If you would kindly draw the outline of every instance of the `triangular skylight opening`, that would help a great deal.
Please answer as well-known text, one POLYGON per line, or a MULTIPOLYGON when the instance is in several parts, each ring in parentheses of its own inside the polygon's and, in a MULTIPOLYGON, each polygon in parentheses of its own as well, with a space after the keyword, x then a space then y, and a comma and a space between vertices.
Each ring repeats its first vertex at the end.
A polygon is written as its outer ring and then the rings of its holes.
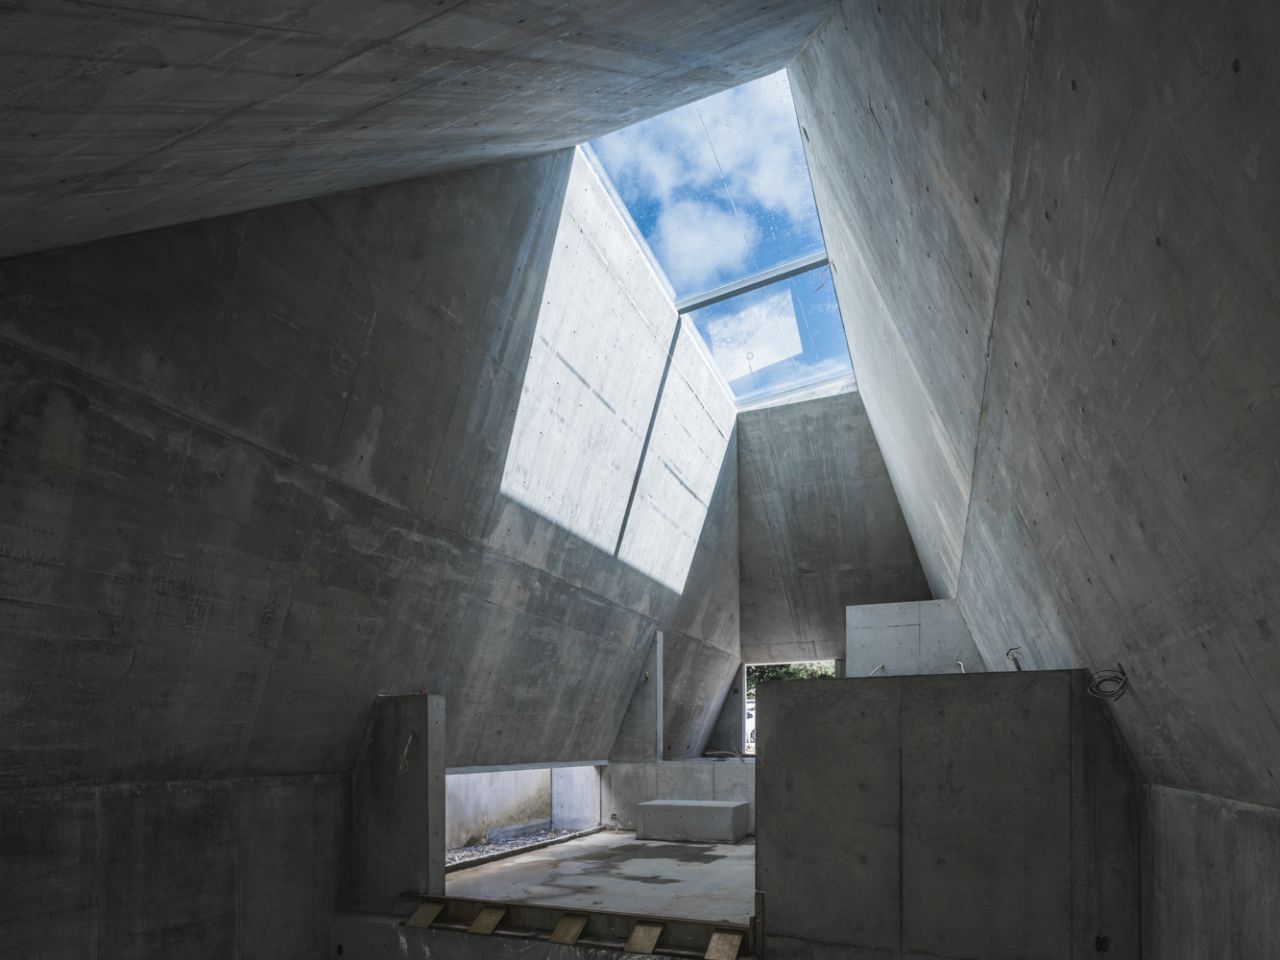
POLYGON ((741 408, 853 389, 853 369, 831 278, 786 71, 782 71, 591 141, 588 152, 632 220, 653 261, 670 286, 679 309, 700 336, 741 408))

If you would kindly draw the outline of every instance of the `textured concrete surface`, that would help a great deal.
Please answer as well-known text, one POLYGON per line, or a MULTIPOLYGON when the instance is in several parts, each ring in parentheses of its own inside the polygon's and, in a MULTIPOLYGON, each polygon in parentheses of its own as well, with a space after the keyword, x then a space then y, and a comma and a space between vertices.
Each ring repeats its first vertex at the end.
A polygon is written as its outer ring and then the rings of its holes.
POLYGON ((444 893, 446 834, 445 745, 447 741, 446 704, 442 697, 426 695, 378 697, 371 711, 365 738, 352 775, 352 880, 355 909, 389 913, 401 906, 400 895, 406 891, 436 894, 444 893))
POLYGON ((124 6, 62 2, 7 4, 0 13, 4 44, 0 89, 5 90, 0 152, 5 174, 0 191, 0 213, 6 224, 0 255, 69 244, 553 150, 583 141, 784 66, 833 8, 832 0, 797 0, 745 9, 727 0, 700 3, 602 0, 559 4, 481 0, 444 0, 426 6, 397 0, 274 0, 264 3, 144 2, 124 6))
POLYGON ((844 610, 849 605, 929 599, 930 592, 859 393, 844 394, 740 414, 738 428, 742 648, 745 662, 782 662, 842 657, 845 638, 844 610))
POLYGON ((719 801, 708 799, 666 799, 643 801, 637 805, 636 839, 687 842, 736 842, 748 834, 748 803, 744 801, 719 801))
POLYGON ((609 757, 610 761, 637 761, 661 759, 664 743, 662 726, 663 718, 663 635, 660 630, 655 636, 637 679, 625 714, 619 726, 609 757))
POLYGON ((654 799, 683 799, 747 801, 749 805, 748 832, 755 832, 755 760, 717 760, 708 758, 658 762, 612 762, 602 770, 602 790, 601 821, 604 825, 627 830, 636 829, 636 804, 654 799))
POLYGON ((1103 936, 1109 955, 1140 958, 1136 780, 1100 703, 1085 696, 1083 675, 1068 670, 775 683, 760 689, 758 784, 758 885, 765 897, 766 935, 854 947, 890 957, 1083 958, 1096 955, 1103 936))
POLYGON ((560 767, 551 771, 551 824, 554 829, 583 830, 600 825, 601 785, 601 768, 595 766, 560 767))
POLYGON ((561 228, 575 235, 592 220, 594 191, 568 191, 574 158, 566 153, 7 261, 0 265, 0 420, 2 700, 10 720, 0 733, 0 781, 8 786, 350 770, 373 696, 429 690, 449 698, 449 767, 606 757, 657 628, 667 627, 667 726, 673 747, 700 753, 738 660, 736 456, 727 449, 682 595, 499 493, 504 462, 543 301, 543 280, 561 228))
POLYGON ((850 606, 846 611, 845 676, 853 678, 876 676, 984 672, 986 668, 956 602, 952 600, 850 606))
POLYGON ((454 872, 448 875, 447 894, 453 896, 487 900, 511 901, 561 907, 577 906, 637 914, 746 924, 753 912, 755 846, 749 842, 733 844, 680 843, 638 840, 630 833, 604 831, 523 854, 454 872))
POLYGON ((528 831, 549 828, 552 817, 552 769, 528 770, 492 771, 464 774, 447 774, 445 782, 445 846, 452 849, 478 842, 480 838, 503 839, 528 831))
POLYGON ((1280 913, 1274 908, 1280 897, 1280 810, 1158 786, 1146 788, 1143 847, 1145 863, 1144 932, 1145 956, 1179 960, 1208 957, 1226 957, 1255 960, 1273 957, 1280 942, 1280 913))
POLYGON ((1274 637, 1280 598, 1277 363, 1280 358, 1280 276, 1275 255, 1280 193, 1267 173, 1279 158, 1280 13, 1271 5, 1245 2, 1149 4, 888 5, 849 0, 793 66, 792 83, 859 385, 935 596, 958 598, 980 649, 992 665, 1008 646, 1023 645, 1029 667, 1125 667, 1133 690, 1114 710, 1146 780, 1280 806, 1280 662, 1274 637))
POLYGON ((0 926, 5 956, 51 960, 118 957, 163 957, 309 960, 324 954, 329 920, 346 878, 348 787, 343 775, 0 791, 0 926))

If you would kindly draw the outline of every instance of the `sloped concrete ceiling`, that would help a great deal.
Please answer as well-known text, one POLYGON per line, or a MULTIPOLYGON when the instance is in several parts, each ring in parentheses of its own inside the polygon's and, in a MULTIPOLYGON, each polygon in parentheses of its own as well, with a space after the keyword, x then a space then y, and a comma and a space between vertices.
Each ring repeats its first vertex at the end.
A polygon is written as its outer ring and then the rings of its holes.
POLYGON ((832 0, 800 0, 746 5, 727 0, 433 0, 425 3, 390 0, 140 0, 127 6, 54 0, 0 1, 0 256, 47 248, 552 150, 584 140, 782 67, 831 11, 832 0))
POLYGON ((860 387, 934 593, 958 597, 985 657, 996 666, 1016 644, 1033 667, 1124 665, 1133 691, 1114 708, 1148 780, 1274 805, 1280 802, 1280 261, 1280 63, 1280 10, 1259 3, 880 3, 849 0, 798 59, 792 79, 860 387))

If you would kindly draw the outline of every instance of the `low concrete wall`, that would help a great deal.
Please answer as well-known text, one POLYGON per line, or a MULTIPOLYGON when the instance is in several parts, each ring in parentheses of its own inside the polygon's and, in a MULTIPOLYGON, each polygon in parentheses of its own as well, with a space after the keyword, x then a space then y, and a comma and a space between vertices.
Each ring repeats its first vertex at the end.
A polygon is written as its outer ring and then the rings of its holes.
POLYGON ((566 767, 450 773, 446 779, 446 845, 452 849, 480 842, 485 836, 491 840, 504 839, 547 828, 574 830, 589 829, 600 824, 601 769, 592 765, 566 767))
POLYGON ((886 957, 1082 960, 1104 949, 1109 958, 1140 958, 1137 784, 1102 704, 1085 696, 1083 673, 1054 671, 768 683, 759 690, 757 888, 763 891, 766 935, 855 948, 886 957))
POLYGON ((446 846, 452 849, 480 842, 486 837, 492 840, 502 839, 550 827, 552 811, 552 771, 548 769, 533 769, 454 774, 446 776, 446 846))
POLYGON ((325 956, 328 927, 347 875, 349 796, 346 775, 324 775, 0 791, 0 951, 5 957, 78 960, 101 957, 166 957, 274 960, 325 956))
POLYGON ((601 789, 601 824, 631 831, 636 828, 636 804, 650 800, 741 800, 749 802, 749 832, 754 833, 755 827, 755 760, 716 760, 707 758, 673 761, 621 763, 612 763, 603 769, 601 789))
POLYGON ((1161 786, 1147 786, 1145 793, 1144 844, 1144 943, 1148 956, 1162 960, 1201 960, 1210 956, 1238 960, 1270 960, 1276 956, 1280 937, 1280 810, 1161 786))
POLYGON ((845 676, 852 678, 867 677, 882 666, 877 675, 911 675, 960 673, 959 661, 967 672, 982 672, 987 669, 956 602, 952 599, 900 603, 851 606, 846 609, 845 676))

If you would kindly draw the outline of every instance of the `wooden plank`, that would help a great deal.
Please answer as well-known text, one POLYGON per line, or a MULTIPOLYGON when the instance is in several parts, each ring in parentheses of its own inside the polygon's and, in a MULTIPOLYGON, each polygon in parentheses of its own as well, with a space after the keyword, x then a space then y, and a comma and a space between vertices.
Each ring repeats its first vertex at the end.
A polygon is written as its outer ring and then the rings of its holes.
POLYGON ((654 922, 640 921, 633 929, 624 947, 624 952, 643 955, 651 955, 663 930, 663 924, 654 922))
POLYGON ((417 908, 412 916, 406 922, 407 926, 419 928, 427 928, 435 921, 444 909, 444 903, 432 901, 425 901, 417 908))
POLYGON ((505 915, 506 907, 485 907, 478 914, 468 929, 470 933, 485 935, 491 934, 505 915))
POLYGON ((704 960, 737 960, 740 947, 743 939, 741 933, 718 930, 713 933, 704 956, 704 960))
POLYGON ((549 942, 559 944, 572 945, 576 943, 585 928, 588 917, 581 915, 574 915, 566 914, 560 918, 554 930, 549 938, 549 942))

